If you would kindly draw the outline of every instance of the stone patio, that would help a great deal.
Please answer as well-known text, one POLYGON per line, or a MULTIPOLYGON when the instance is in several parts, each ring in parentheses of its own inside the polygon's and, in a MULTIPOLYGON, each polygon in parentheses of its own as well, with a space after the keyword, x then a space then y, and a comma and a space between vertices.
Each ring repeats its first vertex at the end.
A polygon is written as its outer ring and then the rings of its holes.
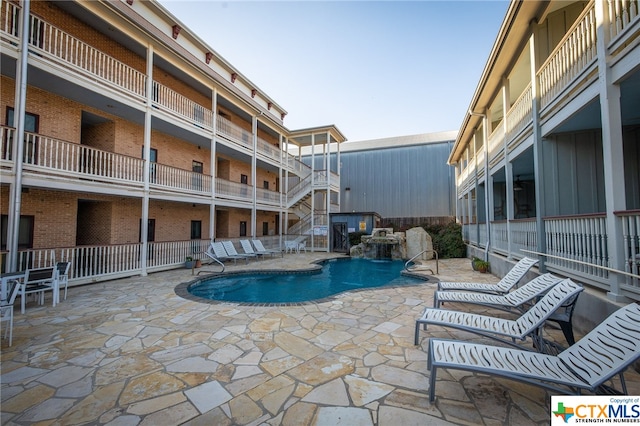
MULTIPOLYGON (((439 371, 435 404, 429 403, 426 345, 430 336, 482 341, 472 334, 433 327, 421 334, 421 348, 413 345, 414 325, 425 306, 432 306, 435 283, 425 283, 415 286, 367 290, 342 294, 328 301, 292 306, 242 306, 235 304, 201 303, 176 296, 175 285, 193 279, 190 270, 183 269, 70 288, 68 299, 52 309, 49 294, 44 308, 30 302, 25 315, 16 312, 12 347, 2 340, 1 384, 1 424, 6 425, 298 425, 330 425, 519 424, 550 424, 549 395, 542 389, 511 381, 459 371, 439 371)), ((299 253, 229 266, 227 270, 307 268, 313 260, 336 256, 324 253, 299 253)), ((440 260, 440 280, 496 282, 497 277, 472 271, 468 259, 440 260)), ((640 375, 631 369, 625 376, 631 395, 640 395, 640 375)), ((547 336, 565 344, 560 331, 547 326, 547 336)))

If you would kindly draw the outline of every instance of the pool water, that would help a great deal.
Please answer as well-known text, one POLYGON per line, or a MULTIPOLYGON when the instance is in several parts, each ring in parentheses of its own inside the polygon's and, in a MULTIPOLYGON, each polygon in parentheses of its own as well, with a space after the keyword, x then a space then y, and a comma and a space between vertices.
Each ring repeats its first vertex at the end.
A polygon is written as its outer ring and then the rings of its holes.
POLYGON ((422 279, 400 275, 405 263, 401 261, 375 261, 363 259, 334 259, 320 263, 323 269, 312 272, 256 272, 236 274, 221 277, 205 279, 189 286, 188 291, 191 295, 211 300, 251 303, 289 303, 310 301, 321 299, 347 291, 388 286, 413 285, 426 281, 422 279))

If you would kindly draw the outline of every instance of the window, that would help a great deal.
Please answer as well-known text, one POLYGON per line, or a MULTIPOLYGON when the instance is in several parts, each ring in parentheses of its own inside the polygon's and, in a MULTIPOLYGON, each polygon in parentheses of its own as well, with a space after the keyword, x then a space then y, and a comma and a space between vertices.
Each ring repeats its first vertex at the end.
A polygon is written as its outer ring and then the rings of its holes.
MULTIPOLYGON (((155 219, 148 219, 147 240, 147 242, 151 242, 155 241, 155 219)), ((142 242, 142 219, 140 219, 139 237, 139 241, 142 242)))
POLYGON ((269 223, 267 222, 263 222, 262 225, 262 235, 264 236, 268 235, 269 231, 269 223))
MULTIPOLYGON (((38 140, 37 136, 30 134, 26 134, 24 140, 23 162, 30 164, 37 164, 38 140)), ((38 133, 39 129, 39 117, 38 115, 25 112, 24 132, 38 133)), ((3 158, 8 158, 8 155, 11 151, 13 143, 12 138, 13 132, 7 132, 7 139, 4 147, 3 158)), ((6 116, 6 123, 8 127, 15 127, 14 122, 14 108, 10 107, 7 107, 6 116)))
POLYGON ((265 181, 267 180, 263 181, 263 188, 265 189, 269 189, 269 181, 265 181))
POLYGON ((202 186, 203 163, 193 160, 192 163, 192 170, 194 173, 192 176, 192 189, 198 191, 202 190, 202 186))
POLYGON ((240 224, 240 236, 246 236, 247 234, 247 222, 245 221, 241 221, 240 224))
POLYGON ((191 223, 191 228, 190 239, 201 239, 202 223, 200 220, 192 220, 191 223))
MULTIPOLYGON (((149 164, 150 181, 151 183, 155 183, 157 179, 157 157, 158 153, 157 149, 151 148, 150 149, 150 166, 149 164)), ((144 145, 142 148, 142 157, 144 160, 144 145)))
POLYGON ((244 174, 241 174, 241 177, 240 182, 243 184, 248 184, 248 176, 244 174))
MULTIPOLYGON (((21 215, 19 222, 18 249, 22 250, 32 248, 33 246, 34 216, 21 215)), ((1 215, 1 250, 7 250, 8 215, 1 215)))

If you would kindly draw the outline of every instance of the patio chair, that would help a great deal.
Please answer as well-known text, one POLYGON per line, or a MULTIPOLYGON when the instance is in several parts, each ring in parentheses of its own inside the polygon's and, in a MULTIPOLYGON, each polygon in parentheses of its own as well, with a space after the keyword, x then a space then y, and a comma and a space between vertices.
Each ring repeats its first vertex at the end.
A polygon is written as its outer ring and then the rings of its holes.
POLYGON ((8 290, 8 296, 7 300, 0 301, 0 322, 7 322, 6 328, 4 334, 4 338, 6 338, 8 333, 9 345, 10 347, 12 344, 12 335, 14 307, 15 300, 17 296, 20 291, 20 282, 16 280, 11 280, 8 290))
POLYGON ((245 254, 240 254, 235 248, 235 247, 232 242, 227 240, 228 241, 223 241, 222 244, 224 248, 228 255, 233 256, 238 256, 241 258, 245 258, 248 263, 248 259, 252 258, 256 258, 257 260, 257 256, 254 252, 254 254, 243 253, 245 254))
POLYGON ((294 252, 299 253, 302 248, 306 253, 306 241, 307 236, 303 235, 297 237, 293 240, 285 241, 285 251, 287 252, 291 252, 296 251, 294 252))
POLYGON ((68 278, 71 262, 58 262, 56 265, 58 272, 59 289, 64 285, 64 300, 68 299, 67 298, 68 278))
POLYGON ((256 257, 257 259, 263 256, 263 254, 255 251, 249 240, 240 240, 240 243, 244 254, 250 255, 256 257))
POLYGON ((226 260, 233 260, 236 264, 238 259, 245 260, 246 263, 248 263, 248 257, 244 256, 236 256, 228 254, 223 245, 222 242, 211 242, 211 248, 213 251, 213 256, 222 262, 226 260))
POLYGON ((640 358, 640 306, 634 303, 617 310, 579 341, 557 355, 544 354, 522 350, 443 339, 430 339, 428 353, 428 367, 430 374, 429 398, 432 403, 435 398, 436 377, 438 368, 463 370, 498 376, 545 388, 556 394, 580 394, 582 389, 595 393, 617 393, 620 392, 604 384, 616 375, 620 375, 622 394, 628 395, 623 375, 626 368, 640 358))
POLYGON ((538 350, 544 350, 547 346, 539 335, 539 330, 554 312, 569 302, 573 302, 584 288, 569 279, 564 279, 553 287, 534 305, 519 317, 514 320, 496 317, 435 308, 426 308, 422 316, 416 321, 415 330, 414 344, 419 345, 419 330, 421 325, 426 329, 428 324, 454 328, 491 338, 518 347, 516 340, 524 341, 528 338, 532 339, 534 348, 538 350))
POLYGON ((524 312, 524 306, 547 291, 563 279, 547 273, 532 280, 513 291, 504 295, 489 294, 480 292, 460 291, 436 291, 434 295, 434 307, 438 308, 445 302, 465 303, 481 305, 511 312, 524 312))
POLYGON ((283 251, 281 250, 270 249, 266 249, 261 241, 257 239, 253 239, 252 242, 256 249, 256 253, 261 254, 271 254, 269 255, 273 256, 276 254, 280 254, 282 258, 283 254, 283 251))
POLYGON ((524 276, 532 266, 536 264, 539 260, 524 257, 496 284, 457 282, 439 282, 437 291, 468 291, 481 292, 500 295, 509 292, 524 276))
POLYGON ((25 313, 26 297, 29 294, 34 294, 37 298, 38 303, 43 306, 44 302, 44 292, 51 290, 53 294, 52 299, 52 303, 54 308, 59 301, 59 292, 58 271, 56 267, 48 267, 44 268, 30 269, 26 271, 24 279, 20 286, 21 304, 21 313, 25 313))

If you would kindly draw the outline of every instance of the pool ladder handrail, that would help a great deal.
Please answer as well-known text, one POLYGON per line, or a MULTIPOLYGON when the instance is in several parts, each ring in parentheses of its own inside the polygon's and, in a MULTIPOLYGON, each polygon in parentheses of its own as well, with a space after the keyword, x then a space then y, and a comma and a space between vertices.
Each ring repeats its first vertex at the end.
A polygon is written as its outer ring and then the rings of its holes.
MULTIPOLYGON (((225 267, 224 263, 217 259, 218 258, 211 257, 211 259, 221 265, 222 267, 221 271, 217 272, 212 271, 204 270, 199 271, 197 275, 199 275, 204 272, 209 273, 223 273, 225 269, 225 267)), ((192 275, 194 274, 192 268, 192 275)))
POLYGON ((439 271, 438 254, 438 252, 432 249, 426 249, 414 256, 405 263, 405 268, 403 268, 407 271, 411 271, 410 267, 409 269, 409 264, 424 253, 428 252, 432 252, 435 254, 436 266, 436 272, 434 273, 433 269, 429 268, 426 268, 426 270, 431 271, 432 276, 433 275, 438 275, 439 271))

